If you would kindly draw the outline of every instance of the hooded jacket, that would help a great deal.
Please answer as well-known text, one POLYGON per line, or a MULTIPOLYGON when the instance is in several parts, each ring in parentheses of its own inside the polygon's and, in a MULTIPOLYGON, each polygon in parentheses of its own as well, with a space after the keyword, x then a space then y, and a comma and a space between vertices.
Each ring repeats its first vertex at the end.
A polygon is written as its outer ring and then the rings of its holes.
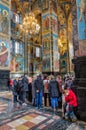
POLYGON ((56 80, 51 80, 49 84, 49 93, 51 98, 55 98, 59 97, 59 88, 58 84, 56 80))

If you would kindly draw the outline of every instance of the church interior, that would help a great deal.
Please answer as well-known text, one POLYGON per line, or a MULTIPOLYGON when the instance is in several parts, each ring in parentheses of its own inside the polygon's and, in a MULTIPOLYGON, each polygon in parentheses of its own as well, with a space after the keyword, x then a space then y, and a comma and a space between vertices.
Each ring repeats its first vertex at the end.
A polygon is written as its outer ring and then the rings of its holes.
POLYGON ((73 36, 73 32, 72 19, 73 21, 72 12, 72 6, 71 1, 67 0, 59 0, 58 3, 55 0, 50 2, 50 4, 48 0, 43 0, 45 1, 38 0, 27 1, 19 0, 21 1, 11 0, 11 31, 10 60, 10 72, 13 77, 17 75, 21 75, 25 73, 31 76, 37 74, 37 73, 46 74, 44 73, 57 75, 59 73, 63 75, 67 73, 75 74, 74 73, 74 66, 72 62, 72 60, 74 56, 74 48, 72 36, 73 36), (32 21, 32 19, 31 19, 27 21, 27 16, 28 17, 31 12, 32 14, 30 15, 35 15, 30 17, 34 17, 36 21, 32 21), (34 28, 32 24, 32 22, 36 22, 37 20, 38 27, 34 28), (31 27, 29 29, 28 25, 29 26, 31 27))
POLYGON ((75 84, 74 88, 77 93, 77 95, 79 103, 79 112, 81 112, 81 119, 85 119, 86 120, 86 89, 86 0, 0 0, 0 91, 7 90, 8 82, 10 78, 13 78, 22 76, 25 74, 31 77, 36 75, 39 74, 45 74, 49 75, 51 74, 55 76, 60 75, 61 75, 63 78, 65 74, 69 74, 74 76, 75 80, 75 84))
MULTIPOLYGON (((81 57, 86 56, 86 9, 85 11, 86 6, 84 5, 86 5, 85 1, 81 0, 26 0, 1 0, 0 3, 0 68, 1 74, 1 78, 3 74, 8 77, 12 77, 21 76, 25 74, 32 76, 38 74, 51 74, 55 75, 55 76, 59 74, 63 76, 68 73, 72 74, 73 76, 76 72, 74 71, 78 71, 75 66, 75 61, 73 61, 79 57, 81 57)), ((4 83, 1 80, 2 84, 4 83)))
POLYGON ((80 12, 80 7, 84 5, 82 1, 68 0, 50 0, 52 1, 46 0, 14 0, 8 1, 2 0, 1 4, 0 5, 0 22, 1 20, 0 27, 1 25, 0 33, 1 37, 0 52, 0 69, 3 70, 9 70, 10 72, 11 77, 19 76, 25 74, 27 74, 31 76, 38 74, 52 74, 56 75, 59 74, 64 75, 67 73, 74 75, 74 65, 72 61, 75 57, 85 55, 85 49, 83 52, 83 48, 85 48, 86 31, 85 26, 86 28, 86 21, 85 12, 80 12), (77 29, 77 25, 78 23, 78 27, 77 29), (78 15, 77 13, 78 10, 78 15))

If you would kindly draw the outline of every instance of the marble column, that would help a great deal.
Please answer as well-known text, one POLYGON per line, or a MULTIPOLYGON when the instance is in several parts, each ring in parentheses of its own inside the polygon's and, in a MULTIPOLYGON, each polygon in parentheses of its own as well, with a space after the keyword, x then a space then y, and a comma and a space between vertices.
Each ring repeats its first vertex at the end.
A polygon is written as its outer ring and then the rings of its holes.
POLYGON ((28 75, 28 69, 29 71, 28 66, 28 35, 24 34, 23 40, 24 42, 24 74, 28 75))
POLYGON ((85 120, 86 122, 86 2, 83 0, 73 0, 72 3, 73 9, 72 7, 73 19, 73 31, 74 29, 73 35, 74 33, 73 38, 74 47, 75 55, 75 59, 74 57, 73 62, 75 66, 74 70, 75 72, 75 90, 77 95, 78 101, 78 111, 80 115, 80 119, 85 120))
POLYGON ((10 0, 6 1, 8 0, 0 0, 0 90, 4 90, 8 89, 8 82, 10 74, 9 71, 10 73, 10 12, 9 14, 10 8, 10 0))
POLYGON ((57 1, 55 0, 44 0, 42 10, 42 46, 43 44, 42 49, 42 61, 43 67, 42 69, 43 73, 52 74, 56 75, 58 71, 59 68, 58 65, 59 67, 58 63, 59 59, 58 61, 58 55, 57 40, 58 36, 57 31, 57 1))

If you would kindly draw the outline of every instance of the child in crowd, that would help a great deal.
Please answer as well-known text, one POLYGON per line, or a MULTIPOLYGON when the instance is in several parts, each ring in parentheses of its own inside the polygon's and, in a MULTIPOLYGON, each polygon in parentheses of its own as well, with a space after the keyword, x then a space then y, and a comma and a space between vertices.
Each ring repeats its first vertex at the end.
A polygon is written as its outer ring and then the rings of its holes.
POLYGON ((67 84, 66 84, 63 91, 65 97, 64 110, 65 119, 68 119, 66 120, 70 119, 72 121, 76 121, 77 119, 75 114, 77 106, 77 98, 74 92, 70 89, 68 89, 67 84))

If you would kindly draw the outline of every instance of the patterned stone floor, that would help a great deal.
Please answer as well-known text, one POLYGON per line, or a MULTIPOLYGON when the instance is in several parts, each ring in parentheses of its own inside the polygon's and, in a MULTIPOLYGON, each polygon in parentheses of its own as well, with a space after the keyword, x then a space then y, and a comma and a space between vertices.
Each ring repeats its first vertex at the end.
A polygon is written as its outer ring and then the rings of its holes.
POLYGON ((1 101, 0 104, 0 113, 5 110, 8 105, 8 104, 1 101))
POLYGON ((73 123, 66 121, 65 120, 61 118, 61 111, 60 111, 55 114, 54 114, 52 110, 48 108, 43 108, 42 110, 38 110, 34 107, 30 105, 24 106, 21 108, 15 108, 13 107, 12 98, 12 93, 10 92, 2 92, 4 93, 0 93, 0 130, 86 130, 86 123, 82 123, 81 121, 79 122, 73 123))
POLYGON ((9 99, 12 100, 12 96, 13 98, 12 93, 11 91, 3 91, 5 92, 0 92, 0 97, 3 98, 9 99))
POLYGON ((12 121, 5 124, 7 125, 4 125, 0 126, 0 130, 6 129, 7 130, 27 130, 31 129, 34 130, 32 129, 37 130, 44 129, 48 128, 49 125, 49 127, 58 120, 61 118, 59 116, 55 116, 53 117, 52 115, 48 114, 43 114, 43 112, 37 111, 36 112, 33 108, 32 110, 27 111, 29 112, 24 112, 22 115, 22 117, 15 116, 15 119, 12 121))
POLYGON ((3 92, 0 92, 0 117, 1 119, 1 115, 2 115, 10 110, 12 105, 12 93, 7 91, 3 92))

